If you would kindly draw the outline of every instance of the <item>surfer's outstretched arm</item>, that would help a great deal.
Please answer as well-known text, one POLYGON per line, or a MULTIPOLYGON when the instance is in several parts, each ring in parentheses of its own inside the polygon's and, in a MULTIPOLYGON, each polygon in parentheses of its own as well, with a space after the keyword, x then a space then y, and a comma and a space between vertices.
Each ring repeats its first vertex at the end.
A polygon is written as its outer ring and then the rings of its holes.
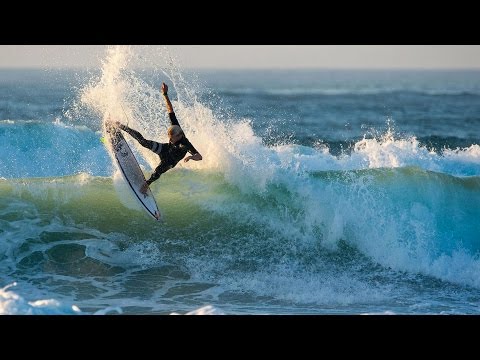
POLYGON ((165 99, 166 104, 168 113, 173 113, 173 107, 170 100, 168 96, 168 86, 163 82, 162 81, 161 91, 165 99))
POLYGON ((173 107, 169 98, 168 93, 168 86, 164 83, 162 83, 161 91, 165 99, 166 104, 171 124, 172 125, 178 125, 179 127, 179 123, 174 112, 173 107))

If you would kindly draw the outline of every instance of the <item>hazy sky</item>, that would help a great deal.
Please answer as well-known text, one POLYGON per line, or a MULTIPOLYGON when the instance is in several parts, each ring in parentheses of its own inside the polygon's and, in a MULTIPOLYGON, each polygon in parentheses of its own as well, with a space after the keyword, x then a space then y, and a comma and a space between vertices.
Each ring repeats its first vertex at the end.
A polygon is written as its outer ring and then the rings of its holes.
MULTIPOLYGON (((480 45, 362 45, 222 45, 167 45, 168 51, 178 59, 178 65, 183 68, 220 68, 224 69, 241 68, 359 68, 429 68, 433 69, 446 68, 456 69, 463 68, 480 68, 480 45)), ((82 67, 95 68, 100 67, 101 61, 105 56, 106 46, 74 45, 51 45, 47 46, 37 45, 0 45, 0 68, 39 67, 82 67)), ((133 46, 134 50, 149 58, 155 64, 155 56, 162 47, 156 46, 133 46)))

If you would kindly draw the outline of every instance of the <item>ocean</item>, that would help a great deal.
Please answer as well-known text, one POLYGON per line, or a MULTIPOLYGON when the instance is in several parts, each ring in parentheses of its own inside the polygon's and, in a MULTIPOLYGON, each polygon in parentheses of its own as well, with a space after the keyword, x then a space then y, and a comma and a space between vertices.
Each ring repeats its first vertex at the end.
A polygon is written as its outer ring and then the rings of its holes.
MULTIPOLYGON (((146 59, 128 47, 108 47, 98 69, 0 69, 0 314, 114 315, 119 314, 272 314, 276 315, 373 314, 479 314, 480 301, 480 70, 184 70, 169 54, 146 59), (159 86, 166 81, 176 115, 189 140, 203 156, 203 161, 181 162, 150 186, 165 220, 157 223, 141 208, 120 174, 111 154, 101 140, 107 115, 130 126, 150 139, 166 143, 169 120, 159 86)), ((158 165, 158 157, 125 134, 146 176, 158 165)))

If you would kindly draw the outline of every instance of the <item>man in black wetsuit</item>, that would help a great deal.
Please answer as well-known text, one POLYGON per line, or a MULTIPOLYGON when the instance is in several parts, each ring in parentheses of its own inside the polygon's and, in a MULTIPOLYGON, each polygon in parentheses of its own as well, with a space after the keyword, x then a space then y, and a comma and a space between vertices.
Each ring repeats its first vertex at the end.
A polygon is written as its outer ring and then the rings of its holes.
POLYGON ((142 187, 140 191, 145 194, 148 186, 153 182, 159 178, 161 174, 176 166, 176 165, 183 157, 185 162, 192 160, 198 161, 202 160, 202 156, 189 141, 186 137, 178 122, 168 95, 168 86, 164 83, 162 83, 161 91, 165 99, 171 125, 168 129, 169 143, 159 143, 151 140, 147 140, 137 131, 117 122, 116 125, 134 138, 144 147, 149 149, 159 155, 161 161, 150 177, 142 187), (185 157, 188 151, 192 155, 185 157))

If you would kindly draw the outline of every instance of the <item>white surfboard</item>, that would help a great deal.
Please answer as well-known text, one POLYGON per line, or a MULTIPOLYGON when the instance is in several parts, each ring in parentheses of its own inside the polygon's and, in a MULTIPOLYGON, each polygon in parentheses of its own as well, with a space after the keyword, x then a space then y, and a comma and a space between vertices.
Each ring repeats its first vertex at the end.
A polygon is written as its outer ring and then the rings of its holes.
POLYGON ((144 194, 139 190, 146 181, 143 173, 134 155, 120 130, 110 123, 106 125, 106 136, 107 142, 114 154, 124 179, 127 183, 137 199, 150 216, 152 216, 156 221, 161 220, 161 215, 150 187, 148 187, 146 193, 144 194))

